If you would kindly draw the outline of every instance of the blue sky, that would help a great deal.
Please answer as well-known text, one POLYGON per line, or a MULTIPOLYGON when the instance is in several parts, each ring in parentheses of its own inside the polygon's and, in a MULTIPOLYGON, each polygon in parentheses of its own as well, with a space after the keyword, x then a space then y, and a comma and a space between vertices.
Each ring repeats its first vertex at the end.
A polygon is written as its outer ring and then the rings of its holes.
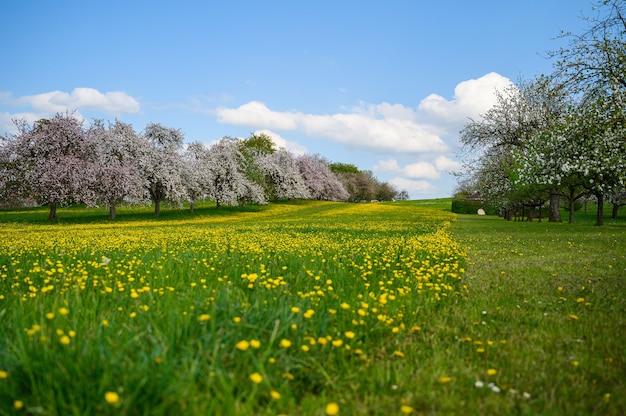
POLYGON ((386 0, 236 1, 42 1, 22 0, 3 3, 0 7, 0 135, 14 131, 11 120, 17 117, 32 121, 70 110, 88 122, 94 118, 131 123, 140 133, 150 121, 183 130, 187 142, 200 141, 209 144, 224 136, 245 137, 262 130, 295 154, 317 153, 334 162, 351 163, 419 199, 451 196, 457 181, 448 172, 458 169, 458 132, 471 117, 476 118, 493 104, 493 92, 512 81, 552 72, 553 61, 545 57, 547 51, 558 49, 564 42, 556 38, 562 29, 581 34, 586 25, 581 16, 592 15, 591 0, 459 1, 386 0))

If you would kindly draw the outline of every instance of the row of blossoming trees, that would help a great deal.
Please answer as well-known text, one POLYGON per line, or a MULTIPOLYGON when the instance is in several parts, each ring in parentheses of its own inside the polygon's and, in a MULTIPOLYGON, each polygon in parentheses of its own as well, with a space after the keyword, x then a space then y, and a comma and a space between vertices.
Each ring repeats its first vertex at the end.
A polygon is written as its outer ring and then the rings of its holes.
POLYGON ((571 39, 570 45, 550 54, 557 59, 554 73, 547 76, 543 75, 529 81, 521 81, 505 90, 498 92, 496 104, 478 119, 470 121, 463 129, 460 137, 468 156, 466 174, 460 182, 460 194, 478 194, 487 203, 509 214, 525 208, 531 210, 536 209, 549 202, 551 221, 560 221, 559 208, 561 200, 569 202, 570 222, 573 222, 574 203, 581 198, 592 198, 598 202, 597 225, 603 225, 603 201, 612 202, 616 217, 618 206, 626 204, 626 3, 621 0, 608 0, 597 3, 594 10, 597 15, 587 18, 589 29, 580 36, 565 32, 562 37, 571 39))
POLYGON ((108 205, 110 219, 115 218, 117 205, 124 203, 153 203, 158 216, 162 202, 177 203, 188 202, 193 212, 195 201, 207 199, 215 201, 216 206, 252 203, 263 204, 269 200, 292 199, 312 199, 346 201, 395 198, 397 193, 390 184, 378 182, 369 171, 362 172, 350 164, 331 164, 319 155, 304 155, 296 157, 284 149, 276 149, 268 135, 253 135, 245 140, 225 137, 210 146, 197 142, 186 145, 182 131, 155 123, 148 124, 142 134, 136 132, 131 125, 118 121, 108 125, 98 120, 88 127, 70 113, 59 113, 50 119, 40 120, 31 125, 22 120, 16 120, 17 133, 2 138, 0 149, 0 205, 11 206, 27 203, 49 206, 49 219, 55 221, 57 206, 79 203, 89 206, 108 205))

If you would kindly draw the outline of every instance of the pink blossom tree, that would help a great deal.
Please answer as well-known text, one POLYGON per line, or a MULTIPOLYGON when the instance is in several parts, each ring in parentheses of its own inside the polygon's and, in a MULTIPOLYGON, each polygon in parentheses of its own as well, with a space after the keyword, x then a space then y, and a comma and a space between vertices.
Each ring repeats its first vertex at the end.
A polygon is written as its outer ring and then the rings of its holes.
POLYGON ((139 161, 143 159, 148 145, 147 141, 133 129, 132 125, 116 120, 114 124, 106 128, 103 123, 97 121, 91 130, 95 136, 97 144, 97 154, 99 174, 96 186, 98 201, 109 206, 109 219, 115 219, 117 205, 125 201, 130 202, 143 202, 149 199, 146 181, 142 175, 139 161))
POLYGON ((349 195, 342 183, 338 178, 331 170, 328 162, 319 155, 306 155, 299 156, 296 160, 297 165, 312 198, 320 200, 345 201, 349 200, 349 195))
POLYGON ((57 206, 80 202, 93 206, 97 200, 94 185, 97 180, 96 146, 92 136, 83 127, 83 123, 69 113, 59 113, 50 119, 42 119, 31 125, 24 121, 15 121, 18 132, 5 140, 6 149, 14 163, 13 178, 13 189, 20 197, 34 200, 37 204, 49 206, 48 220, 53 221, 57 220, 57 206))
POLYGON ((299 170, 295 159, 291 153, 285 149, 280 149, 274 153, 261 155, 255 160, 265 177, 266 189, 266 193, 269 199, 277 200, 282 199, 306 199, 311 198, 304 179, 299 170))

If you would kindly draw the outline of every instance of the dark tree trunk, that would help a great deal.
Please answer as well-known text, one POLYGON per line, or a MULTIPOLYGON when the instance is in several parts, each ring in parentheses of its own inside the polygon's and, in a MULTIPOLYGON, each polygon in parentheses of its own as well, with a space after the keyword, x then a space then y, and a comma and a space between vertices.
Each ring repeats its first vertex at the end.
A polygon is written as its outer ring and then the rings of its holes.
POLYGON ((568 221, 570 224, 574 223, 574 217, 575 201, 573 197, 569 199, 569 217, 568 221))
POLYGON ((560 209, 560 195, 558 189, 551 189, 550 193, 550 197, 549 222, 561 222, 560 209))
POLYGON ((191 201, 190 204, 190 213, 194 214, 195 205, 195 201, 191 201))
POLYGON ((221 203, 218 199, 216 202, 216 209, 220 209, 221 207, 221 203))
POLYGON ((57 211, 57 203, 55 202, 50 202, 49 207, 50 207, 48 219, 50 221, 56 221, 57 219, 56 213, 57 211))
POLYGON ((110 220, 114 220, 116 217, 116 205, 115 203, 111 203, 109 206, 109 218, 110 220))
POLYGON ((597 194, 596 195, 598 207, 597 216, 596 226, 600 226, 604 225, 603 217, 604 203, 603 193, 599 193, 597 194))
POLYGON ((158 198, 155 202, 155 210, 154 214, 155 216, 159 216, 160 214, 160 206, 161 200, 159 199, 158 198))
POLYGON ((610 217, 614 219, 617 218, 618 214, 618 212, 620 205, 614 203, 612 207, 612 217, 610 217))

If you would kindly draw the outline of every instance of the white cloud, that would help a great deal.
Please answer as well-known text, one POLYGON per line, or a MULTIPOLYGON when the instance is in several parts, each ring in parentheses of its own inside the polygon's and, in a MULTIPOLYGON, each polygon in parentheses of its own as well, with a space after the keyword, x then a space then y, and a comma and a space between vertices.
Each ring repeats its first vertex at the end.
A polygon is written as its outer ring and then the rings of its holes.
POLYGON ((5 93, 0 96, 0 101, 11 106, 24 106, 32 108, 37 113, 49 114, 53 113, 77 110, 96 110, 115 115, 127 113, 137 113, 140 109, 140 105, 138 101, 124 92, 110 92, 102 93, 95 89, 91 88, 76 88, 70 93, 59 91, 55 91, 34 95, 12 98, 11 94, 5 93))
POLYGON ((451 173, 460 171, 463 165, 457 161, 452 160, 445 156, 441 155, 434 159, 434 164, 437 170, 441 172, 447 172, 451 173))
POLYGON ((400 177, 396 177, 388 181, 391 184, 395 186, 398 191, 406 190, 410 195, 421 194, 431 194, 437 191, 436 187, 427 181, 421 180, 413 180, 400 177))
POLYGON ((448 147, 431 126, 419 124, 412 120, 388 115, 392 109, 397 113, 402 106, 381 105, 350 113, 339 113, 327 115, 307 114, 291 111, 279 112, 269 109, 265 104, 258 102, 250 102, 234 109, 220 108, 216 111, 219 123, 252 126, 262 129, 281 130, 300 130, 311 137, 326 138, 345 145, 378 152, 407 153, 440 152, 448 151, 448 147))
POLYGON ((477 79, 473 79, 461 82, 455 87, 453 100, 448 100, 441 96, 433 93, 422 100, 418 106, 418 110, 430 119, 436 119, 440 123, 450 123, 455 124, 460 122, 464 123, 468 121, 468 118, 475 118, 490 109, 495 103, 495 91, 504 89, 512 84, 509 79, 494 72, 491 72, 477 79))
POLYGON ((421 161, 401 167, 395 159, 387 159, 379 162, 373 169, 376 173, 399 175, 406 178, 415 179, 437 179, 441 177, 440 171, 432 163, 421 161))
MULTIPOLYGON (((444 153, 450 150, 441 136, 457 133, 461 126, 471 117, 475 117, 487 111, 495 102, 495 91, 511 84, 510 80, 493 72, 478 78, 461 82, 455 87, 453 99, 449 100, 440 95, 432 94, 423 99, 415 109, 401 104, 383 103, 377 104, 361 103, 356 107, 341 113, 329 114, 308 114, 296 111, 274 111, 261 102, 252 101, 235 108, 219 108, 215 111, 219 123, 250 126, 260 129, 267 129, 281 131, 294 131, 298 130, 311 137, 328 139, 345 145, 350 148, 358 148, 378 153, 400 153, 405 154, 444 153)), ((415 170, 425 170, 426 166, 417 166, 415 170)))
POLYGON ((307 153, 307 148, 299 143, 292 141, 288 141, 282 137, 278 134, 269 130, 258 130, 253 133, 256 134, 265 134, 271 138, 277 148, 284 148, 286 149, 296 156, 300 156, 307 153))

